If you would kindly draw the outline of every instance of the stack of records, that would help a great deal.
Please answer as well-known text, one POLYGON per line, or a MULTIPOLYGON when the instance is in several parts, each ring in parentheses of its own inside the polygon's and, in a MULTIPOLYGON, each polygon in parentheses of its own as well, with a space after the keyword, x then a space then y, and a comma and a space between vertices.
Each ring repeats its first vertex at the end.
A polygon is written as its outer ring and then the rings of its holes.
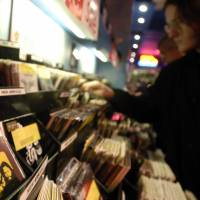
POLYGON ((140 193, 139 196, 139 200, 159 200, 163 199, 168 200, 186 200, 186 198, 184 192, 181 187, 179 183, 175 183, 168 181, 157 179, 150 178, 143 176, 141 176, 139 182, 140 193))
POLYGON ((140 174, 143 175, 153 178, 161 179, 166 180, 173 182, 176 180, 175 174, 173 172, 170 167, 166 162, 162 162, 150 160, 145 160, 141 167, 140 168, 140 174))
POLYGON ((62 192, 61 191, 57 185, 51 180, 49 180, 46 176, 46 178, 43 184, 39 194, 37 198, 37 200, 63 200, 62 192))
POLYGON ((94 134, 86 141, 82 156, 82 159, 90 163, 95 174, 95 175, 98 179, 105 187, 108 191, 111 191, 115 189, 125 176, 127 174, 131 167, 131 157, 129 152, 130 146, 127 140, 127 139, 121 137, 111 138, 113 139, 108 138, 104 138, 97 136, 94 134))
POLYGON ((68 97, 67 100, 67 107, 75 107, 86 104, 92 104, 91 107, 94 103, 94 105, 98 105, 100 107, 106 106, 107 102, 106 100, 99 97, 97 97, 87 92, 83 92, 80 88, 73 88, 68 91, 65 91, 61 93, 60 97, 68 97))
POLYGON ((62 142, 63 141, 68 137, 75 133, 76 132, 80 131, 83 127, 90 123, 94 117, 96 112, 98 108, 95 106, 86 106, 86 105, 81 107, 72 109, 73 108, 67 108, 61 109, 50 114, 50 118, 46 126, 47 129, 50 130, 57 139, 62 142))
POLYGON ((101 119, 98 120, 98 129, 100 134, 105 137, 112 137, 118 135, 128 135, 126 134, 132 130, 133 123, 133 120, 129 118, 125 118, 124 115, 122 119, 122 115, 119 113, 114 113, 112 117, 112 119, 105 118, 101 119))
MULTIPOLYGON (((83 162, 83 163, 79 161, 75 158, 72 158, 64 169, 57 178, 56 182, 59 187, 61 190, 65 198, 66 196, 68 200, 70 196, 72 198, 75 200, 85 200, 87 196, 91 185, 93 181, 93 173, 89 165, 83 162)), ((94 199, 89 199, 92 200, 94 199)))
POLYGON ((57 90, 61 91, 66 90, 70 90, 68 89, 73 88, 80 84, 79 83, 81 76, 78 74, 73 73, 60 70, 57 70, 52 73, 54 89, 57 90))
POLYGON ((25 91, 28 92, 36 92, 39 90, 38 87, 38 78, 36 70, 36 66, 32 64, 25 63, 8 60, 0 60, 0 85, 3 86, 10 86, 21 87, 25 88, 25 91))
POLYGON ((42 65, 37 65, 37 70, 39 82, 39 89, 45 91, 49 91, 54 90, 53 82, 51 77, 51 73, 49 69, 49 68, 46 67, 42 65))

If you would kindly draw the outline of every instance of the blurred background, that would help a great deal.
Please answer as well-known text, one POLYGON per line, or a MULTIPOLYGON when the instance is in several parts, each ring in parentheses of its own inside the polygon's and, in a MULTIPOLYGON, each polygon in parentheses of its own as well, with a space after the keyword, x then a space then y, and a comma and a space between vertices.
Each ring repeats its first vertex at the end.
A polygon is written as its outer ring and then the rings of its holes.
POLYGON ((160 69, 164 66, 160 58, 160 53, 158 49, 158 43, 164 33, 164 15, 162 11, 164 0, 82 0, 75 1, 67 0, 51 0, 47 1, 43 0, 0 0, 0 22, 1 26, 0 33, 0 42, 20 47, 20 59, 27 58, 27 55, 35 59, 59 68, 69 71, 92 74, 103 77, 109 80, 113 87, 124 88, 126 84, 131 82, 134 77, 142 75, 143 78, 147 72, 147 77, 156 75, 160 69))

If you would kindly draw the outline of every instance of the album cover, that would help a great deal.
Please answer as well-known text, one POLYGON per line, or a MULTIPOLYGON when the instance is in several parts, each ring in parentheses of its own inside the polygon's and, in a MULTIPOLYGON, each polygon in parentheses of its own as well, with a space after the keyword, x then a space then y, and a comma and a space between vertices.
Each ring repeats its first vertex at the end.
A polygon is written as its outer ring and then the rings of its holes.
POLYGON ((19 200, 26 200, 24 199, 31 200, 36 200, 37 197, 39 193, 44 182, 45 178, 46 169, 48 164, 48 156, 45 156, 43 160, 37 168, 30 177, 29 180, 29 181, 25 188, 19 192, 18 199, 19 200))
POLYGON ((102 198, 96 183, 93 179, 89 187, 89 189, 87 193, 86 200, 101 200, 102 198))
POLYGON ((0 139, 0 199, 3 199, 14 191, 25 178, 25 175, 14 154, 12 151, 6 138, 1 136, 0 139))
POLYGON ((129 145, 127 143, 126 139, 122 138, 123 137, 109 138, 102 138, 96 137, 93 135, 90 136, 86 142, 84 148, 83 152, 82 157, 83 160, 89 162, 98 180, 110 191, 112 191, 122 180, 131 168, 131 158, 129 153, 128 152, 129 145))
POLYGON ((27 115, 20 116, 12 119, 5 120, 2 122, 3 124, 4 131, 7 138, 12 147, 12 148, 21 164, 23 164, 28 171, 27 170, 27 174, 28 172, 32 173, 38 166, 41 162, 46 154, 52 151, 53 151, 54 145, 52 145, 52 140, 50 136, 45 132, 44 131, 37 122, 35 117, 31 114, 27 114, 27 115))
POLYGON ((62 108, 59 110, 50 114, 50 116, 49 121, 48 121, 46 126, 49 131, 57 138, 59 142, 62 142, 69 137, 74 134, 74 133, 79 131, 89 123, 93 118, 93 113, 92 115, 90 110, 90 112, 87 111, 85 107, 78 108, 64 109, 62 108))
POLYGON ((35 65, 26 63, 19 63, 19 85, 20 87, 24 87, 27 93, 28 92, 35 92, 39 91, 38 82, 38 77, 37 73, 34 68, 35 65))
POLYGON ((92 181, 94 177, 93 173, 88 163, 78 161, 76 158, 72 158, 63 170, 58 177, 56 182, 59 187, 65 196, 67 196, 68 197, 65 199, 70 199, 68 196, 74 197, 72 198, 75 200, 85 200, 90 186, 92 181))
POLYGON ((0 86, 10 86, 12 85, 11 80, 11 75, 10 73, 11 67, 8 61, 2 60, 0 60, 0 86))
POLYGON ((54 88, 52 80, 51 73, 48 69, 47 67, 41 65, 37 65, 37 72, 39 80, 39 86, 40 90, 46 91, 50 91, 55 89, 54 88))
POLYGON ((163 161, 145 160, 139 170, 139 173, 146 176, 159 179, 168 180, 174 182, 175 182, 176 178, 175 175, 170 167, 167 163, 163 161))

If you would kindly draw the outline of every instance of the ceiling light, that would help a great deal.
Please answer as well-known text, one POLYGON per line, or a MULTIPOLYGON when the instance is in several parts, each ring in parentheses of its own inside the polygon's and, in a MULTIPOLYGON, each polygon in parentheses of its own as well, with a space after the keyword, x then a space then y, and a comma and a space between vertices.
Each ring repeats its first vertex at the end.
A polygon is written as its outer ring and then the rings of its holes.
POLYGON ((141 18, 138 18, 137 22, 138 20, 138 23, 142 24, 145 23, 145 19, 143 17, 139 17, 141 18))
POLYGON ((141 4, 139 7, 139 11, 143 12, 147 12, 148 8, 145 4, 141 4))
POLYGON ((138 44, 133 44, 132 48, 133 47, 135 49, 139 48, 138 47, 138 44))
POLYGON ((134 37, 135 40, 140 40, 140 38, 141 38, 139 34, 136 34, 134 37))
POLYGON ((79 51, 80 59, 79 63, 80 63, 79 65, 81 73, 82 72, 91 73, 95 73, 96 59, 94 54, 93 49, 82 46, 83 47, 80 47, 79 51))
POLYGON ((78 53, 80 53, 78 49, 76 48, 75 48, 72 53, 77 60, 81 59, 80 58, 80 54, 78 53))
POLYGON ((129 59, 130 63, 134 63, 135 59, 133 58, 131 58, 129 59))
POLYGON ((134 53, 133 51, 131 54, 131 57, 135 57, 136 55, 135 51, 134 53))
POLYGON ((95 2, 93 1, 90 2, 90 8, 91 6, 92 10, 96 11, 97 10, 97 6, 95 2))
POLYGON ((103 62, 108 62, 108 60, 104 53, 102 51, 95 49, 93 49, 93 51, 96 57, 102 61, 103 62))

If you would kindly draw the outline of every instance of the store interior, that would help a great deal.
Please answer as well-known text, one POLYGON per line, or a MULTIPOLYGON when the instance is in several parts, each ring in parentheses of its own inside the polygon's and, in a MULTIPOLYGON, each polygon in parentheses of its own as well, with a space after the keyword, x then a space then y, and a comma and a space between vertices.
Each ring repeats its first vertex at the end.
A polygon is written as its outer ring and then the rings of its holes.
MULTIPOLYGON (((116 106, 116 102, 122 105, 127 108, 125 99, 117 102, 118 92, 120 90, 136 97, 149 94, 149 90, 155 84, 160 72, 168 66, 168 61, 164 59, 160 41, 166 36, 166 21, 164 12, 166 0, 17 0, 0 0, 0 147, 0 200, 129 200, 195 200, 198 195, 190 187, 188 188, 167 160, 166 153, 158 141, 157 130, 161 130, 150 121, 140 120, 140 116, 126 114, 116 106), (116 94, 116 101, 110 98, 108 89, 105 96, 101 95, 101 88, 95 93, 83 86, 95 81, 112 89, 116 94)), ((163 49, 172 52, 169 41, 163 49)), ((178 57, 182 57, 178 54, 172 53, 178 57)), ((145 113, 145 107, 140 111, 145 113)))

